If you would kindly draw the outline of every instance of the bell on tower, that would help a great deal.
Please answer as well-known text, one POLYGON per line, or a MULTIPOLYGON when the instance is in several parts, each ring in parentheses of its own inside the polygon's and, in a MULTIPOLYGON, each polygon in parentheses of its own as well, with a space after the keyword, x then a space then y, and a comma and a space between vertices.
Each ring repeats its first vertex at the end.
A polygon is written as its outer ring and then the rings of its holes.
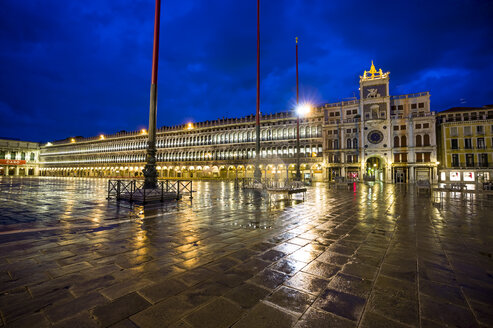
POLYGON ((381 68, 377 71, 374 65, 374 64, 372 60, 370 70, 368 71, 365 70, 363 76, 360 76, 360 81, 374 80, 377 79, 387 78, 390 72, 383 73, 382 69, 381 68))

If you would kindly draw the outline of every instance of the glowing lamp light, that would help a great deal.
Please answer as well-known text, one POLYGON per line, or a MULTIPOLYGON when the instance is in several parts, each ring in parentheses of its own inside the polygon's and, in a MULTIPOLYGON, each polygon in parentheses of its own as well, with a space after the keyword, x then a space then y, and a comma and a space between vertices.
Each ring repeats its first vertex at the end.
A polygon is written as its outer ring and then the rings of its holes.
POLYGON ((190 130, 194 128, 192 123, 190 121, 187 125, 187 129, 190 130))
POLYGON ((304 116, 308 114, 311 110, 311 108, 310 104, 305 103, 301 103, 303 104, 299 104, 296 108, 296 111, 299 116, 304 116))
POLYGON ((374 167, 378 166, 376 165, 378 164, 373 164, 374 167))
POLYGON ((105 138, 105 137, 102 133, 100 136, 100 140, 104 140, 105 138))
POLYGON ((146 129, 141 129, 141 134, 146 134, 147 133, 146 129))
POLYGON ((77 141, 73 138, 71 138, 70 141, 71 143, 75 143, 77 141))
POLYGON ((46 146, 52 146, 53 144, 51 142, 47 142, 46 146))

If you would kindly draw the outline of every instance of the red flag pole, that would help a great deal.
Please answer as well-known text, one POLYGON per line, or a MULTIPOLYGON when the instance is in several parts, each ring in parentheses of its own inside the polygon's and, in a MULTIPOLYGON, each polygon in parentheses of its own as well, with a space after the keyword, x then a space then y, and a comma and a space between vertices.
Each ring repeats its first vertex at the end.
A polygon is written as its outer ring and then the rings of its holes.
MULTIPOLYGON (((301 181, 300 162, 300 131, 299 127, 300 121, 300 115, 297 111, 297 137, 296 141, 297 153, 297 157, 296 155, 297 162, 295 180, 300 181, 301 181)), ((296 37, 296 108, 297 106, 296 111, 298 110, 299 102, 299 84, 298 63, 298 37, 296 37)))
POLYGON ((150 102, 148 137, 148 146, 146 158, 147 162, 143 172, 145 178, 144 187, 146 189, 152 189, 157 188, 156 154, 156 131, 157 109, 157 82, 158 64, 159 42, 160 18, 160 14, 161 0, 156 0, 155 5, 154 35, 153 44, 152 74, 151 79, 150 102))
POLYGON ((261 175, 262 175, 259 165, 260 167, 260 0, 257 0, 257 84, 256 107, 256 165, 254 173, 254 178, 259 181, 261 180, 261 175))

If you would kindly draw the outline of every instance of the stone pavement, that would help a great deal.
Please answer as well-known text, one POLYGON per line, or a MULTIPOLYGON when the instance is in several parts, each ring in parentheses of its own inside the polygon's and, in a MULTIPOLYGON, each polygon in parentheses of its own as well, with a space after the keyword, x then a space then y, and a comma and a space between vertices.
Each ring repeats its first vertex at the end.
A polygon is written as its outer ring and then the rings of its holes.
POLYGON ((186 200, 161 206, 140 207, 104 200, 106 180, 62 178, 2 178, 0 184, 0 327, 269 327, 472 327, 493 326, 493 201, 445 197, 441 206, 433 206, 429 196, 417 194, 411 185, 357 184, 354 190, 330 190, 325 183, 309 188, 305 202, 267 202, 254 193, 235 189, 231 182, 194 182, 197 192, 192 202, 186 200))

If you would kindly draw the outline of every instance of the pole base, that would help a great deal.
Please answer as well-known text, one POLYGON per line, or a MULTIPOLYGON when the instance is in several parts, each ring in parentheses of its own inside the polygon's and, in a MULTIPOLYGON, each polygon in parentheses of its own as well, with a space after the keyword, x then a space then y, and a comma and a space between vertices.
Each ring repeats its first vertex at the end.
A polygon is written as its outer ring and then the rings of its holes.
POLYGON ((143 171, 143 174, 145 178, 144 185, 144 189, 156 189, 157 187, 157 176, 156 165, 154 164, 146 164, 146 165, 143 171))
POLYGON ((262 176, 262 172, 261 172, 260 168, 256 167, 254 171, 254 176, 255 180, 260 181, 261 181, 262 176))
POLYGON ((295 181, 301 181, 301 172, 298 170, 297 169, 295 176, 295 181))

